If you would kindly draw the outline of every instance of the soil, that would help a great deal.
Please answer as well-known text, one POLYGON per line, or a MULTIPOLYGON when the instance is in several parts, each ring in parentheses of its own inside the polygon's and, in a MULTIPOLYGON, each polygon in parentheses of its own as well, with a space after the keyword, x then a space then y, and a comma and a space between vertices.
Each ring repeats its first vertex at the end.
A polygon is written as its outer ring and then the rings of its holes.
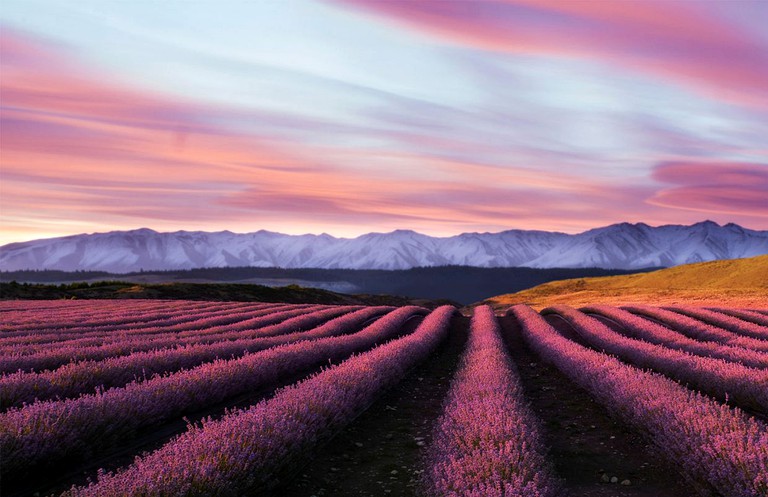
MULTIPOLYGON (((352 423, 315 452, 315 457, 302 466, 292 468, 281 478, 284 483, 272 490, 270 497, 350 496, 419 496, 426 447, 430 445, 433 427, 439 416, 467 339, 469 317, 455 317, 448 338, 424 363, 415 368, 397 385, 383 395, 352 423)), ((624 424, 553 367, 544 363, 523 342, 515 319, 504 317, 499 320, 513 360, 517 367, 526 398, 541 421, 541 432, 557 476, 561 479, 565 495, 579 497, 711 497, 711 493, 702 485, 688 481, 647 442, 643 435, 624 424)), ((79 464, 47 473, 46 481, 36 485, 2 489, 5 496, 57 493, 95 476, 97 468, 115 469, 130 462, 137 453, 155 449, 186 429, 186 421, 178 421, 145 431, 131 442, 86 464, 79 464)), ((302 379, 309 371, 302 371, 278 385, 194 414, 188 418, 193 422, 209 415, 220 416, 226 408, 246 406, 273 395, 275 388, 302 379)), ((575 335, 566 322, 554 316, 547 319, 567 336, 575 335)), ((412 320, 402 331, 411 332, 420 320, 412 320)))
MULTIPOLYGON (((726 404, 733 408, 737 408, 743 411, 749 415, 765 423, 768 423, 768 413, 758 407, 745 405, 731 398, 729 399, 718 396, 710 392, 710 396, 721 402, 726 404)), ((636 338, 635 334, 619 323, 599 314, 593 314, 587 313, 587 315, 595 319, 620 335, 629 337, 636 338)), ((662 322, 647 316, 640 316, 650 321, 665 327, 669 327, 662 322)), ((683 386, 688 386, 687 384, 667 375, 667 377, 679 383, 683 386)), ((632 363, 621 358, 616 358, 626 363, 632 365, 632 363)), ((556 320, 562 320, 557 316, 551 316, 556 320)))
MULTIPOLYGON (((439 416, 467 334, 468 318, 460 322, 454 322, 449 341, 436 354, 385 395, 351 425, 338 435, 286 484, 274 490, 270 497, 353 496, 420 496, 419 476, 423 469, 424 448, 429 446, 432 427, 439 416)), ((526 397, 543 422, 542 431, 558 476, 562 479, 565 495, 584 497, 691 497, 697 495, 690 484, 639 435, 615 418, 554 368, 543 363, 522 343, 513 318, 502 318, 501 322, 513 359, 519 370, 526 397), (620 485, 623 480, 629 480, 630 485, 620 485), (612 477, 617 477, 617 483, 609 483, 612 477)))
POLYGON ((455 317, 448 338, 430 358, 410 372, 406 378, 384 395, 325 447, 320 449, 315 458, 297 472, 291 481, 275 489, 270 496, 275 497, 298 497, 323 496, 346 497, 411 496, 418 495, 419 480, 422 466, 423 448, 430 444, 432 427, 442 411, 442 405, 466 341, 469 319, 462 317, 455 317))
MULTIPOLYGON (((505 317, 500 320, 512 357, 518 368, 526 398, 542 423, 541 430, 557 475, 562 479, 566 495, 585 497, 692 497, 699 495, 689 482, 646 441, 643 436, 616 418, 585 391, 576 386, 554 367, 543 362, 525 344, 520 335, 518 325, 513 317, 505 317), (629 480, 629 485, 620 485, 623 480, 629 480), (609 483, 614 476, 618 483, 609 483)), ((572 334, 564 321, 554 318, 549 322, 568 335, 572 334)))
MULTIPOLYGON (((173 420, 159 425, 144 427, 129 441, 123 442, 118 447, 100 450, 95 456, 85 462, 82 458, 70 458, 51 467, 30 469, 35 473, 47 475, 44 479, 18 475, 11 479, 3 481, 1 496, 6 497, 15 497, 45 495, 58 495, 74 485, 84 485, 95 479, 100 468, 110 472, 132 463, 136 455, 156 450, 176 436, 186 431, 190 423, 197 423, 206 418, 218 419, 230 410, 246 408, 272 396, 279 389, 302 380, 328 364, 324 363, 320 365, 296 372, 276 383, 255 391, 249 392, 197 411, 188 413, 182 418, 173 420)), ((416 316, 407 321, 400 329, 398 337, 413 332, 424 317, 416 316)), ((358 326, 359 330, 370 324, 370 320, 358 326)))

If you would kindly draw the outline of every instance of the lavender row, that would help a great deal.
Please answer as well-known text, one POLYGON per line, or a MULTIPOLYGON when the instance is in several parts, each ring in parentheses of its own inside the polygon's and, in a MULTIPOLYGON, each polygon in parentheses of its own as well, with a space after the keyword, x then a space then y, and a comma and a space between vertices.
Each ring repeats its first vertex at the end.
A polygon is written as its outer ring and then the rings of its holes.
POLYGON ((567 306, 558 305, 543 310, 541 314, 555 314, 566 320, 574 330, 589 346, 614 355, 639 367, 653 369, 681 383, 686 384, 721 399, 730 398, 740 406, 768 413, 768 391, 765 387, 768 383, 768 370, 749 368, 737 363, 728 362, 724 360, 698 356, 620 335, 595 319, 567 306))
POLYGON ((733 362, 737 362, 745 366, 756 368, 768 368, 768 353, 755 351, 741 347, 725 345, 720 343, 696 340, 671 329, 617 308, 603 305, 595 305, 582 308, 581 311, 588 314, 595 314, 611 320, 620 325, 631 337, 670 348, 701 356, 721 359, 733 362))
MULTIPOLYGON (((78 300, 71 301, 55 300, 8 300, 4 301, 0 301, 0 313, 6 314, 14 312, 22 312, 34 309, 57 309, 66 304, 69 308, 80 307, 86 309, 92 308, 90 301, 78 300)), ((105 305, 109 301, 95 301, 105 305)), ((158 303, 163 301, 157 300, 152 302, 158 303)))
POLYGON ((760 325, 764 327, 768 327, 768 316, 756 311, 752 310, 728 308, 709 308, 709 310, 724 314, 730 315, 739 319, 760 325))
POLYGON ((0 326, 0 337, 24 336, 31 333, 58 332, 71 328, 87 325, 96 325, 107 319, 114 319, 115 314, 124 316, 131 320, 135 320, 140 313, 148 314, 153 313, 161 314, 171 312, 167 306, 138 306, 134 309, 128 309, 124 306, 111 305, 111 308, 88 309, 89 308, 63 306, 59 309, 53 308, 32 308, 21 311, 14 311, 3 315, 3 320, 0 326))
POLYGON ((544 454, 543 443, 537 429, 538 421, 525 403, 517 372, 512 364, 500 335, 498 323, 490 306, 476 307, 471 323, 469 340, 434 432, 433 441, 429 448, 423 482, 426 495, 435 497, 468 496, 501 497, 505 496, 542 497, 559 495, 559 488, 544 454))
POLYGON ((0 301, 0 310, 5 322, 20 323, 25 323, 29 315, 49 311, 56 314, 79 311, 86 316, 104 314, 106 309, 111 309, 118 305, 135 307, 150 306, 154 308, 167 307, 171 301, 165 300, 155 300, 138 299, 129 301, 99 300, 45 300, 23 301, 0 301))
POLYGON ((234 496, 257 493, 271 486, 279 472, 305 458, 324 440, 345 426, 369 406, 383 390, 399 382, 411 368, 423 361, 445 337, 455 308, 446 306, 433 311, 411 335, 388 343, 350 359, 294 386, 281 390, 274 397, 247 410, 234 412, 220 420, 204 422, 153 453, 139 459, 131 466, 115 474, 102 474, 97 482, 87 487, 74 488, 65 495, 72 497, 96 496, 100 497, 154 495, 193 496, 203 495, 234 496))
MULTIPOLYGON (((82 337, 107 335, 111 332, 125 330, 139 330, 155 327, 159 325, 173 325, 200 318, 205 315, 219 315, 263 308, 274 307, 280 304, 257 304, 233 306, 226 302, 215 306, 180 306, 176 308, 135 310, 127 311, 121 308, 115 308, 98 323, 86 320, 76 312, 57 315, 56 327, 47 327, 40 325, 23 330, 13 326, 8 332, 1 335, 0 344, 10 343, 15 340, 20 343, 26 338, 23 343, 61 340, 71 337, 82 337)), ((42 322, 46 317, 38 316, 38 322, 42 322)))
MULTIPOLYGON (((317 338, 329 331, 336 332, 335 327, 328 330, 324 328, 306 331, 340 315, 355 311, 358 307, 340 306, 307 313, 261 329, 257 338, 247 338, 210 344, 189 345, 177 348, 142 352, 106 359, 102 361, 86 361, 69 364, 55 370, 38 373, 20 372, 0 377, 0 408, 4 409, 38 400, 72 397, 93 391, 97 388, 105 389, 123 386, 140 378, 150 378, 156 375, 190 368, 220 358, 234 358, 271 347, 300 340, 317 338)), ((357 315, 365 319, 370 319, 392 309, 385 307, 362 308, 357 315)))
POLYGON ((131 339, 136 336, 158 336, 204 329, 213 326, 228 324, 277 311, 302 308, 293 305, 273 304, 263 304, 247 308, 234 308, 194 310, 186 313, 132 327, 129 321, 122 325, 111 325, 106 329, 91 331, 67 330, 60 333, 28 333, 22 336, 6 337, 0 341, 0 351, 15 351, 19 354, 32 354, 59 344, 63 345, 90 346, 105 345, 131 339))
POLYGON ((712 325, 722 328, 737 334, 762 340, 768 340, 768 327, 763 326, 740 319, 736 317, 709 310, 687 306, 684 307, 678 306, 672 307, 665 307, 665 309, 681 314, 685 315, 712 325))
POLYGON ((242 331, 251 331, 258 334, 258 327, 266 326, 325 307, 323 306, 273 311, 267 310, 264 314, 232 324, 215 326, 203 330, 172 333, 149 339, 140 337, 113 344, 90 347, 64 346, 29 355, 6 355, 0 363, 0 374, 18 371, 39 371, 53 369, 69 363, 85 360, 100 360, 112 357, 128 355, 137 352, 176 347, 192 344, 214 343, 220 341, 242 338, 242 331))
MULTIPOLYGON (((37 464, 50 464, 63 458, 79 457, 116 444, 130 437, 140 428, 158 424, 217 404, 235 396, 267 387, 330 361, 338 361, 397 335, 406 320, 424 313, 423 308, 408 306, 393 311, 357 333, 287 344, 231 360, 218 360, 195 368, 94 394, 84 395, 74 399, 40 402, 0 414, 0 450, 5 462, 0 468, 3 476, 18 476, 18 472, 37 464)), ((359 324, 359 317, 342 316, 333 326, 342 332, 359 324)))
POLYGON ((190 339, 189 334, 203 337, 209 334, 223 333, 231 330, 258 326, 261 321, 282 312, 292 312, 289 316, 301 314, 303 308, 283 307, 258 309, 241 317, 236 315, 225 318, 224 325, 217 316, 211 320, 205 313, 196 315, 197 319, 184 325, 174 325, 167 327, 160 325, 145 329, 146 333, 136 333, 106 332, 106 336, 114 336, 103 344, 87 345, 88 339, 67 341, 52 347, 52 344, 15 345, 3 351, 3 360, 0 364, 0 373, 14 372, 20 370, 37 370, 52 369, 68 363, 83 360, 98 360, 114 356, 126 355, 138 351, 172 347, 194 342, 194 338, 190 339))
POLYGON ((160 302, 141 300, 108 300, 106 301, 90 301, 94 304, 85 308, 72 306, 71 301, 59 301, 62 305, 49 308, 32 308, 5 316, 2 331, 18 333, 48 331, 58 332, 64 330, 74 328, 116 324, 125 319, 137 319, 154 314, 161 314, 178 315, 187 310, 215 308, 227 303, 220 303, 185 301, 164 301, 160 302), (115 315, 121 316, 116 319, 115 315))
POLYGON ((698 340, 712 341, 729 345, 743 347, 753 350, 764 352, 768 352, 768 341, 738 335, 721 328, 707 324, 695 319, 668 310, 647 306, 624 306, 623 309, 635 314, 658 321, 688 336, 698 340))
POLYGON ((106 347, 117 347, 138 343, 147 343, 151 340, 157 342, 169 342, 188 343, 190 337, 197 337, 222 333, 232 327, 251 319, 260 318, 279 312, 292 311, 321 308, 317 306, 308 306, 278 305, 280 306, 262 307, 253 310, 236 312, 228 311, 209 313, 204 312, 190 316, 186 321, 173 323, 161 323, 145 328, 134 330, 125 329, 121 331, 102 332, 96 337, 77 338, 55 343, 38 343, 27 345, 16 345, 6 348, 0 346, 0 351, 15 356, 30 356, 47 352, 53 347, 75 349, 106 347))
POLYGON ((520 323, 524 337, 533 350, 545 360, 552 363, 574 382, 586 390, 601 403, 614 411, 627 422, 649 437, 659 451, 691 478, 708 483, 724 497, 763 497, 768 494, 768 426, 738 409, 734 409, 692 391, 668 379, 622 363, 615 358, 583 347, 563 337, 539 315, 527 306, 515 306, 509 311, 520 323))

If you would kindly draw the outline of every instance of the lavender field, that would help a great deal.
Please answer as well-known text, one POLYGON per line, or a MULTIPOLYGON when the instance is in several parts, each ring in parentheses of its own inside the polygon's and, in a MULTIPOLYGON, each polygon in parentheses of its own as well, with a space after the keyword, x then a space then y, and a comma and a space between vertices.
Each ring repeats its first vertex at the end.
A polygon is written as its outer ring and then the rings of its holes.
POLYGON ((131 496, 350 495, 496 496, 690 496, 765 497, 768 490, 768 312, 755 309, 592 305, 578 309, 559 304, 538 312, 521 304, 496 313, 488 306, 476 307, 468 317, 449 305, 436 308, 145 300, 99 301, 8 301, 0 303, 0 475, 3 495, 131 496))

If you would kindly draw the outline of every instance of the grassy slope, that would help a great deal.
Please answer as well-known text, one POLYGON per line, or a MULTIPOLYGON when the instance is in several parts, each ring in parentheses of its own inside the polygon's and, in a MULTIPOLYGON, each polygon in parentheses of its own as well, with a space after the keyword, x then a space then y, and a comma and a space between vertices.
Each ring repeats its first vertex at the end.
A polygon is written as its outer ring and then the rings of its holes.
POLYGON ((647 273, 605 277, 572 279, 547 283, 521 292, 493 297, 483 302, 498 308, 505 308, 516 303, 526 303, 536 308, 541 308, 558 303, 576 306, 597 303, 617 305, 624 304, 686 304, 706 306, 722 305, 751 308, 768 308, 768 255, 753 258, 715 261, 678 266, 647 273))

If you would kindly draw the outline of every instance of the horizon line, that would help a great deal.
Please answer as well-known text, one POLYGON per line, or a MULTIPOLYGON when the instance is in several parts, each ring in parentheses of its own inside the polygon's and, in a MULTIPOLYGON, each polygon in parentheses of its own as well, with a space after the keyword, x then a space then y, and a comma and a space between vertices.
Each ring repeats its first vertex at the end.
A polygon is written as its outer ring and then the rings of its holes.
POLYGON ((503 233, 511 231, 534 232, 541 232, 574 236, 591 231, 625 224, 635 226, 641 225, 653 228, 659 228, 669 226, 679 226, 690 227, 702 224, 713 224, 719 227, 732 225, 752 231, 768 231, 751 228, 731 221, 721 224, 709 218, 689 224, 675 223, 669 223, 653 225, 642 221, 634 222, 623 221, 594 227, 575 232, 569 232, 558 230, 510 228, 497 231, 470 231, 460 232, 450 235, 431 235, 411 229, 400 228, 389 231, 372 231, 361 233, 355 236, 337 236, 326 232, 316 233, 309 232, 299 233, 289 233, 262 229, 240 232, 227 229, 219 230, 190 230, 160 231, 144 226, 130 229, 103 231, 85 232, 7 242, 0 246, 2 248, 12 245, 74 237, 102 235, 113 233, 130 233, 142 231, 150 231, 157 234, 195 233, 230 233, 234 235, 248 235, 263 232, 287 236, 314 236, 318 237, 325 236, 340 240, 346 239, 350 240, 359 238, 363 236, 376 234, 383 235, 404 232, 412 233, 433 238, 452 238, 469 234, 481 234, 490 235, 503 233))

